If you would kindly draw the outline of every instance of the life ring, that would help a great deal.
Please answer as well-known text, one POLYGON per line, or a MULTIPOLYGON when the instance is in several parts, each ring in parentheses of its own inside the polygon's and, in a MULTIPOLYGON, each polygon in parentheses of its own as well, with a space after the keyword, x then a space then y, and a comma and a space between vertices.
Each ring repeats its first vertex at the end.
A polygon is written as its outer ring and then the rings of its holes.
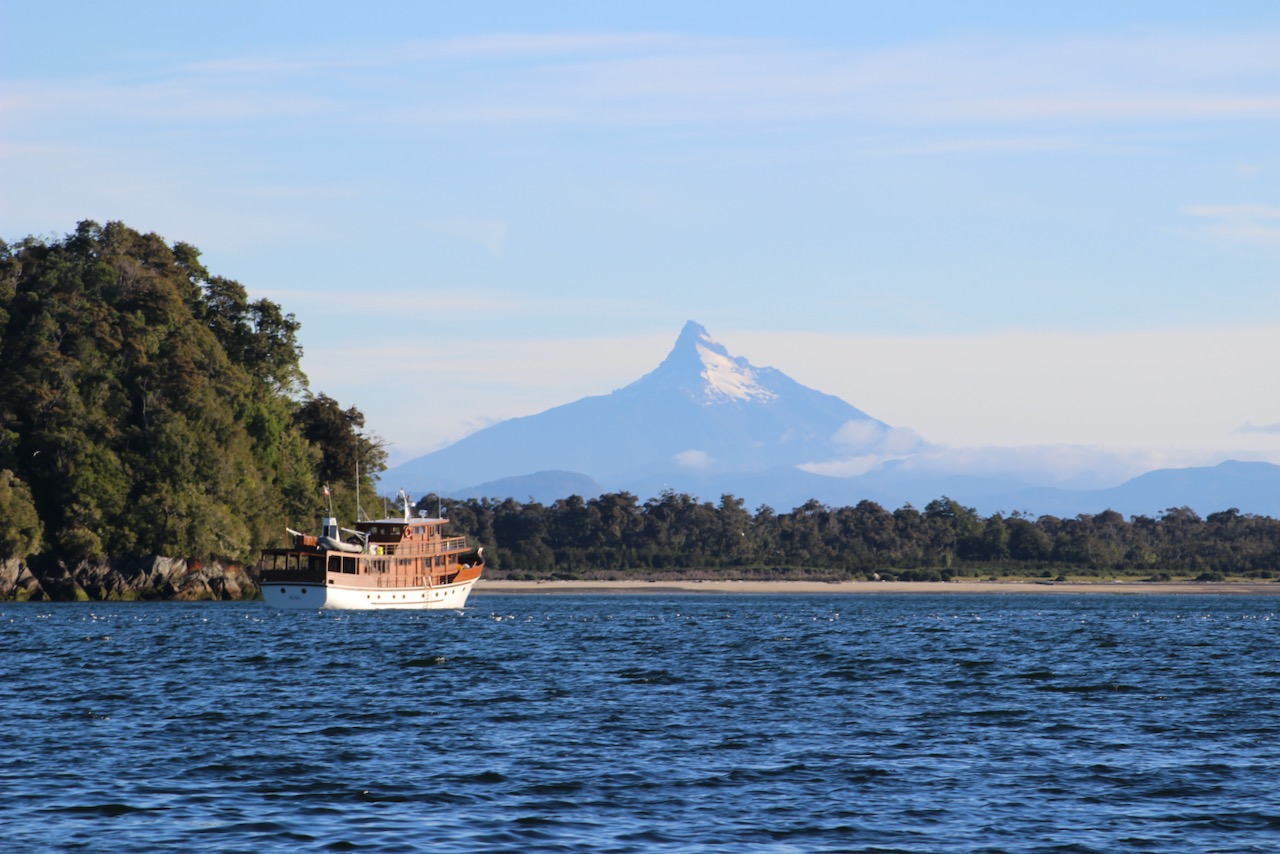
POLYGON ((412 528, 409 526, 405 526, 403 530, 403 540, 409 540, 413 538, 412 528))

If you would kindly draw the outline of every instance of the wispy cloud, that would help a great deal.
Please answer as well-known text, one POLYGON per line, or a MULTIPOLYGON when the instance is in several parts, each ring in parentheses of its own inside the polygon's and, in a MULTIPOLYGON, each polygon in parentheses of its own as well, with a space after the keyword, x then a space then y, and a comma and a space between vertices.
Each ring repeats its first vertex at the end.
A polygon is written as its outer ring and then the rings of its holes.
POLYGON ((372 49, 345 49, 328 46, 322 51, 303 51, 280 55, 262 55, 191 62, 179 67, 188 73, 217 75, 308 74, 330 70, 348 71, 460 60, 512 60, 585 55, 605 53, 664 52, 687 50, 705 50, 711 45, 744 43, 740 40, 700 38, 664 33, 495 33, 435 40, 422 39, 382 45, 372 49))
POLYGON ((308 313, 313 315, 405 317, 431 317, 452 325, 478 316, 490 319, 530 317, 590 317, 623 315, 641 310, 644 304, 642 300, 608 299, 582 299, 506 293, 411 282, 394 282, 320 295, 308 289, 271 287, 255 289, 254 293, 284 304, 305 306, 308 313))
MULTIPOLYGON (((277 123, 303 118, 330 115, 345 108, 339 99, 315 93, 315 89, 273 85, 268 81, 234 81, 219 77, 188 77, 173 70, 159 71, 150 80, 117 79, 101 76, 88 79, 49 81, 6 81, 6 94, 0 98, 0 114, 45 123, 82 122, 91 115, 111 128, 124 121, 146 121, 173 128, 189 125, 205 127, 225 122, 240 122, 257 119, 277 123)), ((17 128, 20 133, 31 129, 17 128)))
POLYGON ((1222 451, 1183 449, 1141 449, 1063 443, 1004 447, 994 446, 931 446, 901 461, 899 470, 905 474, 930 475, 965 475, 984 478, 1007 478, 1068 488, 1099 488, 1113 486, 1144 472, 1159 468, 1214 464, 1222 460, 1222 451))
POLYGON ((1280 247, 1280 205, 1250 204, 1206 205, 1190 206, 1183 209, 1184 214, 1209 220, 1200 230, 1202 234, 1212 238, 1234 242, 1275 247, 1280 247))
POLYGON ((870 49, 837 50, 781 40, 702 38, 670 33, 504 34, 394 43, 347 50, 331 45, 323 52, 255 55, 178 64, 143 79, 8 80, 0 107, 11 119, 72 113, 150 119, 163 124, 254 119, 364 120, 399 116, 403 122, 468 123, 674 124, 707 126, 722 122, 842 120, 935 124, 1032 122, 1121 124, 1280 117, 1280 33, 1023 41, 961 40, 870 49))
POLYGON ((1247 422, 1237 428, 1235 432, 1245 434, 1255 434, 1280 435, 1280 422, 1259 425, 1247 422))

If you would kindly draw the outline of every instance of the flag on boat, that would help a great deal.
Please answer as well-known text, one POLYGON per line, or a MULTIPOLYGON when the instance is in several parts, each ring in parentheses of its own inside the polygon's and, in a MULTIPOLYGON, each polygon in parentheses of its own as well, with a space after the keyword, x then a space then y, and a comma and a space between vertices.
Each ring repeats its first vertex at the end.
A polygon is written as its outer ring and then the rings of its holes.
POLYGON ((331 496, 330 495, 330 489, 328 485, 326 484, 323 488, 324 495, 327 497, 331 496))

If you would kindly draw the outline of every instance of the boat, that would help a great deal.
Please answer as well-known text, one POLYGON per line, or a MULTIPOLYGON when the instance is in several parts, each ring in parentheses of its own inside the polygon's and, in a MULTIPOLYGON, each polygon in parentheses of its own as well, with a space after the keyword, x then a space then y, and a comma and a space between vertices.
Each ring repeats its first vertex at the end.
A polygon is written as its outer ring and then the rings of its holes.
POLYGON ((483 548, 470 549, 464 536, 447 536, 444 517, 431 518, 422 510, 417 518, 410 518, 408 497, 403 492, 404 516, 355 522, 355 529, 340 528, 332 515, 321 518, 319 536, 286 529, 293 540, 289 547, 263 549, 255 571, 266 605, 284 609, 461 609, 484 568, 483 548))

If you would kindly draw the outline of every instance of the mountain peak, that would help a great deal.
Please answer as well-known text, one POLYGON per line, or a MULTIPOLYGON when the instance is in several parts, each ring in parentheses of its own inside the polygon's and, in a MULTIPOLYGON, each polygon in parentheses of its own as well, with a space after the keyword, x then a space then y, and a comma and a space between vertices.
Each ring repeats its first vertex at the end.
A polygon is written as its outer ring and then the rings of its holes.
POLYGON ((579 472, 602 484, 632 484, 637 491, 701 487, 713 490, 712 479, 783 470, 803 479, 854 466, 860 472, 879 459, 901 457, 921 444, 835 397, 801 385, 776 368, 752 366, 745 358, 734 357, 698 323, 686 322, 673 349, 658 367, 631 383, 608 394, 583 398, 542 412, 494 424, 446 448, 396 468, 397 483, 413 484, 409 477, 429 472, 436 483, 445 480, 511 490, 524 488, 511 478, 542 471, 579 472))
POLYGON ((692 346, 699 340, 704 339, 710 341, 710 337, 705 327, 693 320, 690 320, 685 323, 679 335, 675 346, 677 349, 683 346, 692 346))
POLYGON ((708 405, 733 402, 761 402, 773 399, 778 396, 763 384, 757 370, 744 358, 731 356, 723 345, 713 339, 702 325, 690 320, 684 326, 671 352, 654 373, 677 387, 687 396, 697 402, 708 405))

